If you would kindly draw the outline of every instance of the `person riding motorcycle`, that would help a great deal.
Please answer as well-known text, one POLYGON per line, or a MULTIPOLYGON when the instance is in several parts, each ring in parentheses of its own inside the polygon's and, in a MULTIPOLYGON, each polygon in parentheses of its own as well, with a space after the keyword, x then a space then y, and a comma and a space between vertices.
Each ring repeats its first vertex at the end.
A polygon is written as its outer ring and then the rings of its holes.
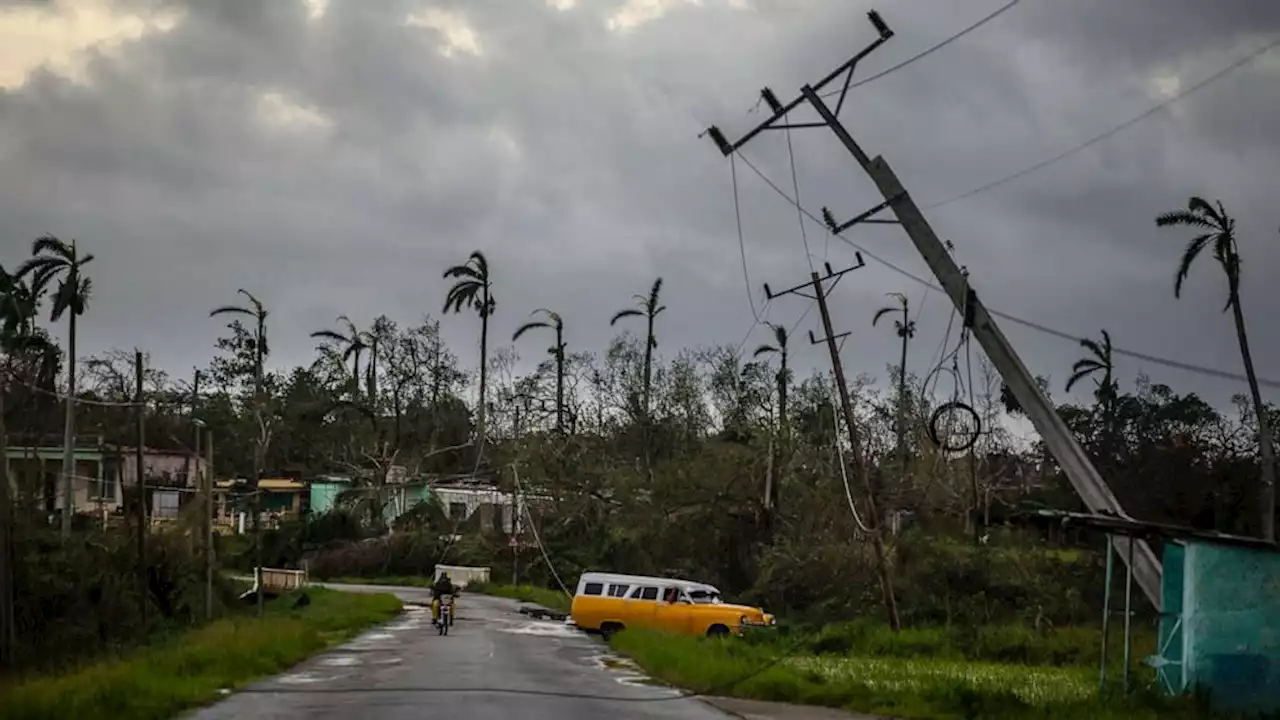
POLYGON ((433 625, 438 624, 440 617, 440 599, 447 595, 450 599, 450 606, 451 614, 455 608, 454 596, 457 594, 457 587, 454 586, 447 572, 442 572, 432 587, 432 619, 433 625))

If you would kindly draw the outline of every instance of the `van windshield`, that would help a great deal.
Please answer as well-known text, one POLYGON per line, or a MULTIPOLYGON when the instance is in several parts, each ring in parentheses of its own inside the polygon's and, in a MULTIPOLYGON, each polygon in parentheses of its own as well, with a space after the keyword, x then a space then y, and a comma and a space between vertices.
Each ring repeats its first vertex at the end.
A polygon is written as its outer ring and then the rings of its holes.
POLYGON ((720 604, 723 602, 718 592, 705 590, 694 590, 687 593, 694 604, 720 604))

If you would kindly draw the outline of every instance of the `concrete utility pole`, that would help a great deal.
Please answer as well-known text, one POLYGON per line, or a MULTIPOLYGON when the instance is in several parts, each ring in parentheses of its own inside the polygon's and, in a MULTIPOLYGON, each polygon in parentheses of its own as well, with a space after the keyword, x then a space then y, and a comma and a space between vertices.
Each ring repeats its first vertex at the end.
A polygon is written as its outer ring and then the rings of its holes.
MULTIPOLYGON (((884 158, 867 156, 838 118, 858 62, 894 34, 874 9, 867 15, 880 36, 873 43, 813 85, 802 86, 799 96, 783 106, 769 88, 762 89, 762 96, 773 112, 768 119, 731 144, 715 125, 705 130, 725 156, 731 155, 763 130, 806 127, 828 127, 874 182, 885 201, 846 222, 838 223, 824 207, 824 218, 833 233, 840 233, 858 223, 900 224, 958 310, 964 315, 965 324, 1002 376, 1078 494, 1092 512, 1130 518, 996 324, 994 320, 884 158), (787 124, 786 116, 806 100, 821 118, 821 122, 787 124), (843 74, 843 86, 834 109, 828 107, 819 92, 843 74), (885 209, 892 209, 897 219, 872 217, 885 209)), ((1146 541, 1137 541, 1131 568, 1139 585, 1158 611, 1161 606, 1161 563, 1146 541)), ((1120 550, 1119 535, 1112 542, 1120 550)), ((1121 557, 1128 559, 1127 544, 1121 557)))
POLYGON ((144 630, 147 625, 149 585, 148 581, 147 536, 147 495, 145 485, 144 452, 143 448, 145 439, 144 375, 143 354, 140 350, 135 350, 135 408, 136 430, 135 459, 135 477, 138 493, 138 510, 137 514, 138 528, 139 590, 140 613, 144 630))
POLYGON ((859 253, 857 257, 858 264, 835 273, 829 264, 825 264, 826 276, 821 276, 815 271, 811 273, 810 282, 774 294, 766 283, 764 287, 767 298, 772 300, 783 295, 794 294, 814 300, 818 303, 825 336, 819 340, 810 332, 810 339, 813 344, 826 343, 829 351, 849 439, 854 473, 861 478, 866 491, 871 534, 883 600, 890 628, 895 632, 900 629, 900 621, 896 604, 891 573, 884 544, 882 527, 877 507, 877 493, 863 465, 861 450, 852 407, 837 343, 838 338, 848 336, 848 332, 838 335, 834 333, 828 305, 826 301, 827 295, 842 276, 865 265, 859 253), (807 295, 801 290, 810 286, 814 295, 807 295), (832 281, 830 288, 824 288, 825 281, 832 281))
POLYGON ((0 388, 0 670, 12 669, 16 644, 15 629, 13 567, 14 558, 13 547, 13 515, 8 472, 7 449, 7 428, 4 415, 7 380, 0 388))

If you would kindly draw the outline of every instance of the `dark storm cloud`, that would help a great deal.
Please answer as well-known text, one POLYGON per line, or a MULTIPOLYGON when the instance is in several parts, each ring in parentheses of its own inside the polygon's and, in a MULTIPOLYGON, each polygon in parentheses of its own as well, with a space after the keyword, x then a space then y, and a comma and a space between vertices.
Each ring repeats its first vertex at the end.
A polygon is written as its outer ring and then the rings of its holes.
MULTIPOLYGON (((565 12, 536 1, 367 2, 335 0, 314 20, 303 2, 121 0, 130 11, 182 10, 178 24, 92 60, 84 86, 41 71, 0 96, 0 247, 8 264, 42 231, 77 237, 96 251, 96 297, 83 347, 143 344, 177 370, 204 359, 216 330, 206 311, 246 286, 271 304, 280 361, 302 361, 309 353, 309 333, 343 312, 364 323, 382 311, 404 322, 440 308, 445 288, 439 273, 477 247, 489 253, 500 305, 494 336, 502 343, 532 307, 551 306, 566 316, 575 345, 600 350, 611 332, 607 318, 660 275, 666 278, 663 352, 698 343, 738 343, 752 321, 743 285, 727 163, 698 132, 713 121, 734 135, 761 119, 749 112, 764 84, 788 98, 870 40, 866 3, 758 0, 746 11, 728 2, 672 3, 663 16, 619 34, 603 26, 625 3, 582 0, 565 12), (432 6, 464 15, 481 51, 441 56, 448 33, 404 22, 432 6)), ((1238 366, 1214 268, 1198 267, 1185 299, 1173 304, 1170 275, 1182 239, 1155 230, 1151 217, 1195 192, 1223 196, 1258 231, 1280 224, 1269 203, 1278 145, 1267 131, 1278 107, 1275 62, 1248 67, 1119 136, 1015 183, 928 213, 992 305, 1072 332, 1093 334, 1105 322, 1119 345, 1231 369, 1238 366)), ((1062 3, 1026 0, 996 20, 935 54, 852 93, 843 115, 870 152, 886 156, 922 204, 961 192, 1049 156, 1159 102, 1152 77, 1177 73, 1184 88, 1280 30, 1279 10, 1243 0, 1208 6, 1190 2, 1062 3)), ((858 333, 847 359, 853 371, 881 372, 895 339, 868 324, 887 291, 909 291, 923 314, 913 366, 924 372, 951 312, 941 295, 874 265, 850 276, 833 297, 838 323, 858 333)), ((794 211, 740 163, 738 173, 752 292, 802 281, 809 272, 794 211)), ((872 187, 828 132, 812 130, 792 137, 804 202, 848 216, 877 203, 872 187)), ((881 8, 898 36, 865 62, 864 76, 926 48, 1001 5, 904 0, 881 8)), ((1260 278, 1280 265, 1266 232, 1245 244, 1259 367, 1276 366, 1280 345, 1265 332, 1266 294, 1260 278)), ((1035 372, 1063 377, 1077 348, 1013 326, 1005 328, 1035 372)), ((913 273, 928 273, 899 229, 859 228, 851 237, 913 273)), ((783 135, 772 133, 748 148, 748 155, 790 193, 790 164, 783 135)), ((847 262, 852 251, 810 224, 806 236, 817 261, 847 262)), ((1221 398, 1239 387, 1148 367, 1159 379, 1221 398)), ((447 327, 460 355, 472 361, 473 322, 452 319, 447 327)), ((805 309, 804 300, 771 303, 768 319, 791 324, 805 309)))

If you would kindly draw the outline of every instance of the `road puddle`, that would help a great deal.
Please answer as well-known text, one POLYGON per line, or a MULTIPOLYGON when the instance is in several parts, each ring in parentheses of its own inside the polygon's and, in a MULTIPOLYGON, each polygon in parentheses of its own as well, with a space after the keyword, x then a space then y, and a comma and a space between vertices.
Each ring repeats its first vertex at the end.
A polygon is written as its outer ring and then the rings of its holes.
POLYGON ((582 635, 574 628, 561 623, 549 622, 536 622, 516 623, 509 627, 504 627, 499 631, 514 634, 529 635, 549 637, 578 637, 582 635))
POLYGON ((329 683, 349 676, 346 674, 324 674, 311 671, 303 671, 295 673, 284 675, 276 679, 277 683, 293 685, 302 684, 329 683))
POLYGON ((597 668, 614 676, 614 680, 620 684, 633 687, 646 687, 659 689, 674 697, 682 694, 679 690, 646 675, 638 666, 628 659, 611 654, 602 654, 591 657, 591 661, 597 668))
POLYGON ((319 662, 320 666, 347 667, 359 664, 360 660, 353 656, 331 656, 333 657, 322 658, 319 662))

